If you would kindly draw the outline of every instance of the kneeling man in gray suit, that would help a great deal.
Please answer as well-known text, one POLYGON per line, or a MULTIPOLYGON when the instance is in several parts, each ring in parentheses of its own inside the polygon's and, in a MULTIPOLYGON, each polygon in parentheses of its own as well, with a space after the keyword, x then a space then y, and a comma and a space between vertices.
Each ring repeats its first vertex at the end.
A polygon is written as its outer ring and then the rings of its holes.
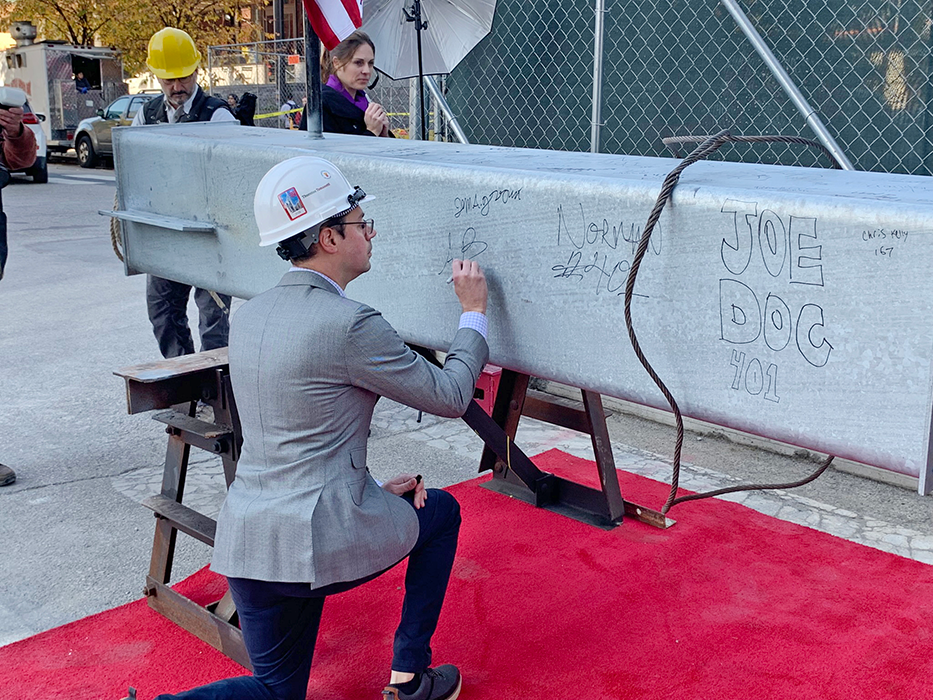
POLYGON ((273 245, 293 265, 276 287, 246 302, 232 318, 228 362, 244 440, 237 471, 218 520, 212 569, 227 576, 255 674, 221 681, 181 694, 177 698, 305 699, 324 597, 361 585, 408 557, 403 611, 395 637, 391 676, 381 696, 394 700, 453 700, 460 694, 461 676, 455 665, 432 666, 430 641, 437 625, 455 553, 460 523, 459 506, 450 493, 426 488, 413 474, 402 474, 379 486, 367 470, 367 439, 375 403, 380 395, 441 416, 456 417, 464 414, 489 353, 485 339, 487 291, 484 275, 474 261, 453 261, 453 283, 464 313, 442 369, 413 352, 376 310, 345 297, 346 284, 369 270, 375 226, 364 217, 362 189, 351 187, 333 164, 315 157, 297 157, 271 168, 258 187, 254 204, 262 245, 273 245))

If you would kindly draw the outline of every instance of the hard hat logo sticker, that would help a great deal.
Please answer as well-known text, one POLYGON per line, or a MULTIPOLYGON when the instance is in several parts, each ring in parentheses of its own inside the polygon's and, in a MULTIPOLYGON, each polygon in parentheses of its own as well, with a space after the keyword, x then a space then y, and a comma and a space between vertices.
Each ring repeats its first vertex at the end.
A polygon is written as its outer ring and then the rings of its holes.
POLYGON ((289 217, 292 221, 306 214, 307 211, 296 189, 292 187, 278 195, 278 199, 289 217))

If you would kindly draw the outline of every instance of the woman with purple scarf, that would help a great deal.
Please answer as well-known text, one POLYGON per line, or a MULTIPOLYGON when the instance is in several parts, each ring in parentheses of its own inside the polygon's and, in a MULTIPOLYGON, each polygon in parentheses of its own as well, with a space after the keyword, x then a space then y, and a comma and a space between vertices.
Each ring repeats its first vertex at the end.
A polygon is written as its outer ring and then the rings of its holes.
MULTIPOLYGON (((374 69, 375 45, 366 33, 355 31, 330 52, 325 52, 322 57, 322 119, 324 132, 388 137, 394 137, 389 128, 389 119, 382 105, 369 101, 364 91, 368 85, 374 69)), ((300 130, 307 130, 306 115, 304 111, 300 126, 300 130)))

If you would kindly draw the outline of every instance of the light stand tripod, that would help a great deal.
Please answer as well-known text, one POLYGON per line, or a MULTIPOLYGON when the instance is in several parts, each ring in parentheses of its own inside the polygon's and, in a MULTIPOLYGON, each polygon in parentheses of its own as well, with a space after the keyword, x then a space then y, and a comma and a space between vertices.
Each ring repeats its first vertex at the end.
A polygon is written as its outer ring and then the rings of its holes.
POLYGON ((420 128, 421 140, 427 140, 424 95, 424 81, 421 32, 428 27, 428 21, 422 21, 421 4, 421 0, 413 0, 413 5, 410 14, 408 9, 402 8, 407 22, 414 22, 416 31, 417 40, 419 84, 420 114, 420 128))

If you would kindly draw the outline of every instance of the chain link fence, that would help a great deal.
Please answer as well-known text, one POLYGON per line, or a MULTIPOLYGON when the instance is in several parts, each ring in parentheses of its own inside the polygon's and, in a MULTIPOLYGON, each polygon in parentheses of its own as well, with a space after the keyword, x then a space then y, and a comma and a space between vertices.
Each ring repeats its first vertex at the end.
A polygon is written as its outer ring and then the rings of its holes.
POLYGON ((212 46, 208 49, 209 93, 225 99, 232 93, 239 99, 245 91, 257 96, 254 120, 256 126, 276 128, 297 128, 301 110, 306 94, 304 44, 303 38, 243 44, 212 46))
POLYGON ((594 7, 592 1, 568 0, 558 3, 498 0, 492 32, 449 75, 447 100, 471 142, 508 146, 582 151, 590 150, 594 47, 594 7))
MULTIPOLYGON (((783 134, 815 138, 802 116, 721 3, 716 0, 605 0, 601 114, 598 151, 653 156, 671 155, 660 140, 665 137, 714 133, 725 127, 741 135, 783 134)), ((933 0, 741 0, 742 9, 857 169, 916 174, 933 174, 933 98, 931 38, 933 0)), ((560 3, 498 0, 493 30, 442 83, 449 104, 471 143, 581 151, 591 150, 594 82, 595 0, 566 0, 560 3)), ((210 48, 211 91, 221 96, 244 88, 258 95, 257 115, 275 113, 290 98, 299 106, 305 94, 302 40, 210 48)), ((369 92, 370 98, 384 105, 396 136, 417 136, 417 93, 413 80, 394 81, 383 75, 369 92)), ((775 144, 766 146, 729 145, 713 157, 727 160, 827 167, 826 157, 806 147, 775 144)), ((429 130, 433 138, 452 140, 442 113, 426 91, 429 130)), ((289 125, 281 116, 258 119, 256 125, 282 127, 289 125)))
MULTIPOLYGON (((606 0, 600 152, 669 156, 660 139, 669 136, 713 133, 726 127, 738 134, 788 134, 814 138, 802 117, 724 7, 716 0, 606 0)), ((742 0, 742 9, 857 169, 931 175, 933 164, 931 149, 931 3, 914 0, 742 0)), ((595 12, 592 0, 571 0, 560 4, 499 0, 493 32, 450 74, 448 100, 471 142, 589 151, 592 110, 595 12)), ((825 158, 800 146, 729 147, 717 155, 728 160, 826 166, 825 158)))

